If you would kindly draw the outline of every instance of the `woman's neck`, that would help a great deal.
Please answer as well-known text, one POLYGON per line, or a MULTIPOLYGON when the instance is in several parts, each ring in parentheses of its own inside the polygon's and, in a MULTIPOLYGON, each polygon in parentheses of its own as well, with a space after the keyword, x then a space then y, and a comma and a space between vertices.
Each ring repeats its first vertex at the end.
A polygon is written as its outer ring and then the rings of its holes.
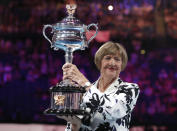
POLYGON ((116 78, 111 79, 107 79, 103 77, 100 77, 100 78, 98 82, 98 89, 102 92, 104 92, 109 86, 116 78))

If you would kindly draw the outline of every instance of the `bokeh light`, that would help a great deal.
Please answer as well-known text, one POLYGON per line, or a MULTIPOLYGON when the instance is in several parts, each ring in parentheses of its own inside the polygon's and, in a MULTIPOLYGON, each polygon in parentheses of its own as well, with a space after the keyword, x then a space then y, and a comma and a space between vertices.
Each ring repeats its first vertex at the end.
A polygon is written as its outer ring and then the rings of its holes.
POLYGON ((113 5, 109 5, 108 8, 109 11, 112 11, 114 9, 113 5))

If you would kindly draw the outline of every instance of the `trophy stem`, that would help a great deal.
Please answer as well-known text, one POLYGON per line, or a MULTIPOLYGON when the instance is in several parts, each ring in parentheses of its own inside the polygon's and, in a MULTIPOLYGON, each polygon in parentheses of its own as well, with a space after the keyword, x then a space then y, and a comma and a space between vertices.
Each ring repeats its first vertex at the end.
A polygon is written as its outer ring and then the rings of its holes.
POLYGON ((65 63, 72 63, 73 57, 73 52, 72 48, 68 48, 65 53, 65 63))

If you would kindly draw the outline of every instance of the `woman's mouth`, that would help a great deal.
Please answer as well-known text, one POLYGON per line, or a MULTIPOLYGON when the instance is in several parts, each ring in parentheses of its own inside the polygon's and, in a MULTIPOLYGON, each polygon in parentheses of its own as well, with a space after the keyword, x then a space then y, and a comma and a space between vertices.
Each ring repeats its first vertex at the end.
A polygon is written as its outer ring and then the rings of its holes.
POLYGON ((111 71, 115 71, 117 69, 113 68, 107 68, 111 71))

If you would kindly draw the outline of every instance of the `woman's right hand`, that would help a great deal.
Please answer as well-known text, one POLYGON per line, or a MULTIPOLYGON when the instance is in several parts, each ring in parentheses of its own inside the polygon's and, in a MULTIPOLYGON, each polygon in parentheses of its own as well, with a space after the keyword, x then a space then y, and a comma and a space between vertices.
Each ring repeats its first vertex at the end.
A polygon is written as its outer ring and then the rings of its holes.
POLYGON ((85 86, 85 83, 88 82, 89 82, 87 78, 82 74, 76 66, 76 65, 69 63, 65 63, 62 68, 63 70, 63 80, 66 79, 70 79, 75 82, 81 86, 85 86))

